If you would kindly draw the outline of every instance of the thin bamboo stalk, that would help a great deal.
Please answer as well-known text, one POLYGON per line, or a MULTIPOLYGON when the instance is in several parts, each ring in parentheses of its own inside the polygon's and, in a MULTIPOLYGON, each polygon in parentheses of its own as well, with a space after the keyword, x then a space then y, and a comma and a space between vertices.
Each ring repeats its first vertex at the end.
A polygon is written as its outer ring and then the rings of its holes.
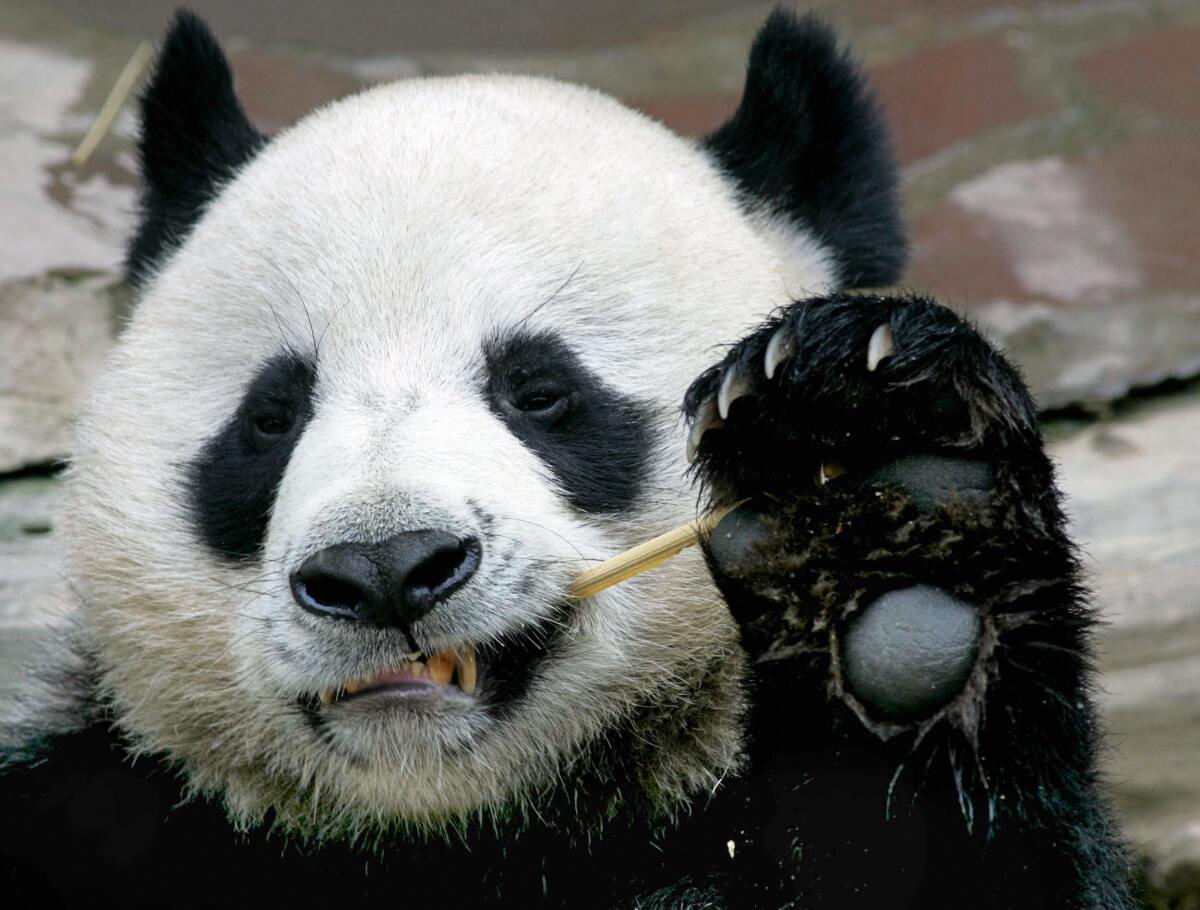
POLYGON ((153 45, 149 42, 142 42, 122 70, 89 129, 71 156, 73 166, 80 167, 88 160, 102 139, 107 134, 125 102, 136 86, 137 82, 149 63, 153 55, 153 45))
POLYGON ((571 585, 567 596, 574 600, 581 600, 592 596, 600 591, 659 565, 709 535, 719 522, 741 503, 719 509, 687 524, 655 537, 581 573, 571 585))

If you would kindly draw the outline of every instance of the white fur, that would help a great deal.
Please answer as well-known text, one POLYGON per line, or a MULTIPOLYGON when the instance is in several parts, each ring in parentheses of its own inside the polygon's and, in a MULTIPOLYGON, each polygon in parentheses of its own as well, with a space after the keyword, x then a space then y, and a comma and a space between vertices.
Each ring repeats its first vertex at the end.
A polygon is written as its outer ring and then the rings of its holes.
POLYGON ((419 80, 381 87, 322 109, 274 140, 234 179, 148 287, 81 420, 65 506, 72 580, 81 594, 84 627, 123 727, 146 749, 164 750, 180 762, 196 787, 224 794, 238 818, 251 822, 273 806, 293 829, 311 834, 371 830, 397 822, 432 823, 537 798, 584 748, 644 704, 703 715, 702 734, 685 743, 648 729, 655 765, 648 774, 668 800, 722 775, 736 759, 741 658, 732 624, 695 551, 600 595, 573 613, 565 647, 548 659, 522 710, 498 723, 465 698, 428 714, 342 711, 331 725, 338 748, 321 745, 293 706, 293 699, 396 660, 393 642, 302 613, 291 601, 286 573, 309 553, 346 539, 379 539, 416 526, 473 527, 472 501, 496 516, 509 563, 488 552, 475 579, 432 615, 422 634, 426 648, 484 641, 544 618, 577 571, 694 515, 695 494, 685 473, 679 404, 689 382, 767 313, 793 297, 829 289, 829 258, 807 237, 781 241, 779 229, 740 211, 733 189, 696 147, 597 92, 538 79, 491 76, 419 80), (483 341, 521 323, 560 335, 611 387, 658 406, 652 474, 630 514, 606 518, 582 516, 557 495, 551 473, 492 414, 479 391, 483 341), (181 487, 183 467, 230 416, 257 368, 284 345, 310 352, 319 345, 318 405, 280 485, 262 564, 242 569, 217 559, 198 541, 181 487), (517 596, 522 573, 533 574, 533 595, 517 596))

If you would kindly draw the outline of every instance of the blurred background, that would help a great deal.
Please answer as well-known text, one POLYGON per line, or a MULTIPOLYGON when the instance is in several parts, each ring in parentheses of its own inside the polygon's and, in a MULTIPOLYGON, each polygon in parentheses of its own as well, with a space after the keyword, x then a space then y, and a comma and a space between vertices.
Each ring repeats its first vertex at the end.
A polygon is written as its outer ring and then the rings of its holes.
MULTIPOLYGON (((810 4, 837 25, 865 61, 894 129, 914 242, 909 284, 969 313, 1021 365, 1040 402, 1089 573, 1108 622, 1100 635, 1103 701, 1109 730, 1107 773, 1157 907, 1200 908, 1200 4, 1193 0, 826 0, 810 4)), ((139 43, 159 37, 175 3, 147 0, 3 0, 0 20, 0 694, 15 681, 13 665, 43 618, 68 600, 59 577, 53 517, 58 469, 77 401, 119 329, 129 301, 117 274, 136 199, 132 113, 126 108, 84 166, 68 160, 139 43)), ((342 0, 191 0, 227 44, 244 106, 261 130, 277 132, 319 105, 376 82, 425 74, 499 70, 549 74, 610 92, 685 134, 700 135, 719 124, 737 104, 749 41, 770 7, 727 0, 475 0, 342 0)))

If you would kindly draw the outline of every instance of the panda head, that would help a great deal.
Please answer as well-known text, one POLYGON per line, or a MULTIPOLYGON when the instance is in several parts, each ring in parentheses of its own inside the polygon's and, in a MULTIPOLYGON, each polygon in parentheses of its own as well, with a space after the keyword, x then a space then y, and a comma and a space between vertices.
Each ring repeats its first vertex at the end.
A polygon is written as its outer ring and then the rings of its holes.
POLYGON ((204 25, 182 13, 171 30, 142 103, 143 213, 128 265, 141 300, 82 417, 67 486, 68 565, 103 697, 136 749, 167 755, 198 791, 219 796, 244 824, 269 815, 293 830, 319 837, 513 812, 589 774, 667 805, 716 780, 738 761, 743 660, 734 626, 694 552, 578 604, 566 599, 567 584, 583 569, 696 514, 678 405, 688 384, 732 341, 790 298, 893 279, 903 256, 886 142, 862 81, 822 25, 776 13, 755 42, 743 104, 730 124, 697 144, 598 93, 544 79, 498 76, 421 79, 375 88, 327 107, 269 140, 254 131, 233 94, 227 62, 204 25))

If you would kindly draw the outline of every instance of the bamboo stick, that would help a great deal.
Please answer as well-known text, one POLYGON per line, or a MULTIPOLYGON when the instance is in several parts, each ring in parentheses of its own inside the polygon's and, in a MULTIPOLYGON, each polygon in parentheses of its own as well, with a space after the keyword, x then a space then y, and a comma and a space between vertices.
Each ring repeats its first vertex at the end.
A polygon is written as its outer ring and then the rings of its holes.
POLYGON ((85 163, 111 127, 125 102, 136 86, 138 80, 152 59, 154 46, 149 42, 143 42, 138 46, 133 55, 123 68, 91 126, 71 156, 72 165, 79 167, 85 163))
POLYGON ((574 600, 581 600, 592 596, 600 591, 661 564, 710 534, 719 522, 741 503, 716 510, 694 521, 655 537, 581 573, 574 581, 568 591, 568 596, 574 600))

